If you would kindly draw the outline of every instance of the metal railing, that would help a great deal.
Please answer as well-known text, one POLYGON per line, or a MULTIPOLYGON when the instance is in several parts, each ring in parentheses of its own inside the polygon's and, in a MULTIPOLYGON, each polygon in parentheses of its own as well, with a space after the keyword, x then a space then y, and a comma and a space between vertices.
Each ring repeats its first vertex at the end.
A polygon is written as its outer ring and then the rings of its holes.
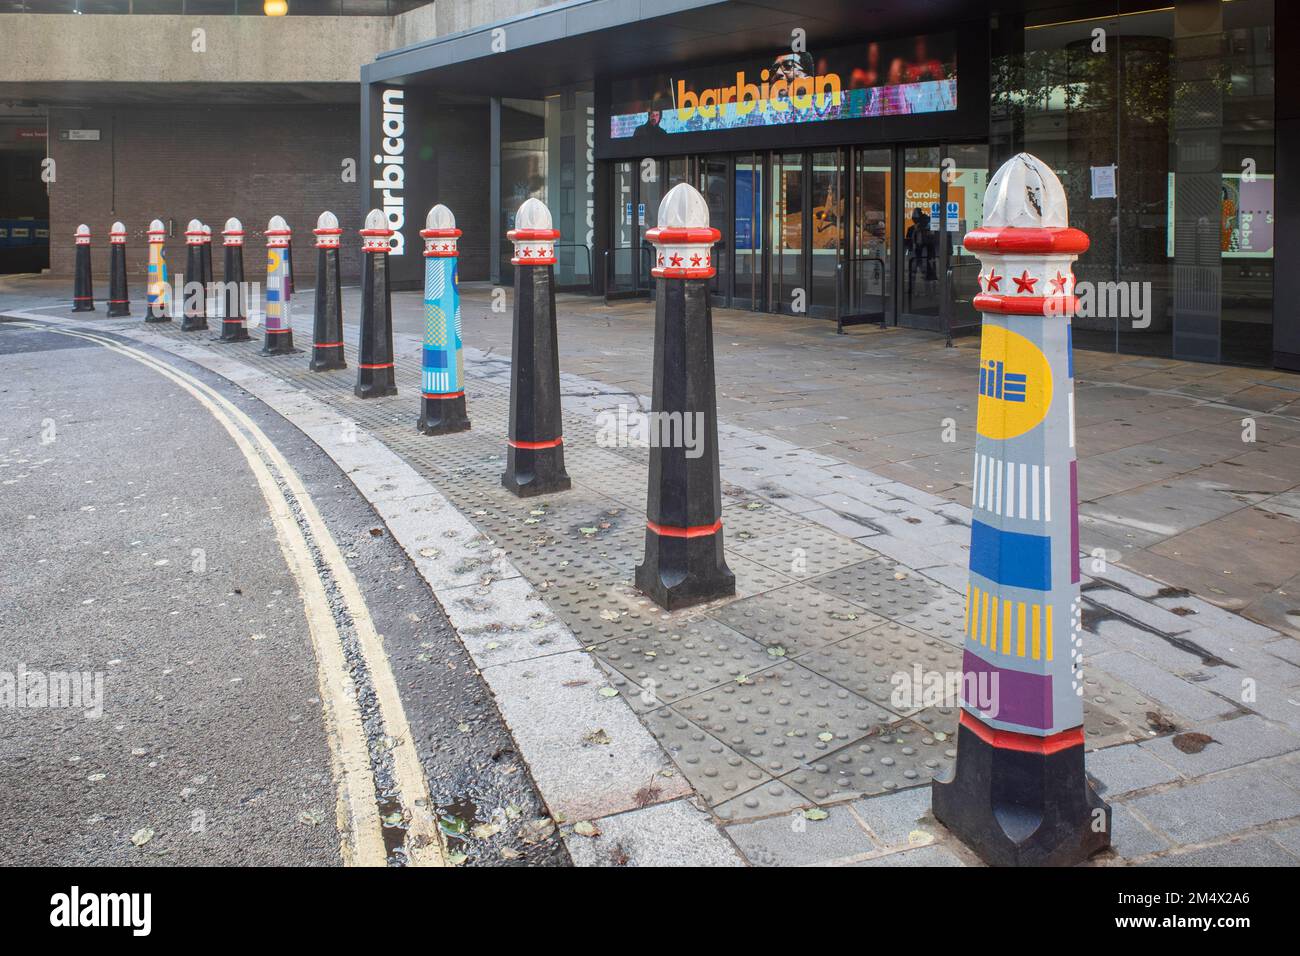
POLYGON ((844 326, 878 322, 882 329, 886 327, 885 300, 885 277, 886 273, 884 260, 878 256, 843 257, 836 265, 837 278, 836 285, 836 302, 837 334, 844 334, 844 326), (880 269, 881 307, 878 312, 855 312, 851 310, 852 300, 848 271, 845 264, 855 264, 873 261, 880 269))
POLYGON ((945 318, 946 347, 953 347, 954 332, 961 334, 970 334, 979 330, 981 322, 977 312, 975 322, 958 325, 953 324, 953 313, 956 305, 954 287, 955 270, 971 267, 978 269, 980 265, 979 260, 974 257, 952 256, 945 274, 945 287, 943 295, 945 318))
POLYGON ((644 244, 639 246, 629 245, 608 247, 604 252, 604 268, 605 282, 604 299, 607 305, 610 300, 643 297, 652 297, 652 285, 641 285, 644 278, 649 277, 653 264, 654 248, 644 244), (646 265, 644 271, 629 268, 629 274, 638 273, 631 288, 621 289, 617 288, 614 278, 614 254, 621 251, 628 252, 639 252, 639 259, 644 259, 645 263, 631 263, 646 265))
MULTIPOLYGON (((556 291, 563 292, 572 292, 585 291, 589 294, 594 294, 595 288, 595 278, 592 269, 592 260, 591 249, 586 244, 574 242, 568 243, 555 243, 554 248, 558 254, 559 250, 568 248, 581 249, 585 254, 587 267, 586 271, 587 281, 567 284, 562 284, 557 280, 555 287, 556 291)), ((557 273, 560 271, 557 263, 557 273)))

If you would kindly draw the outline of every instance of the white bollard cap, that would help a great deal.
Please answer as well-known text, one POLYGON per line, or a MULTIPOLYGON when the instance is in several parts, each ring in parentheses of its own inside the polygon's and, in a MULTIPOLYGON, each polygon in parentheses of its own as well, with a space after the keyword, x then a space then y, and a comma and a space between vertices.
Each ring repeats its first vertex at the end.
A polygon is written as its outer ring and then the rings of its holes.
POLYGON ((687 183, 679 183, 664 196, 660 204, 658 215, 658 226, 670 228, 701 228, 710 226, 708 205, 701 193, 687 183))
POLYGON ((1015 227, 1020 228, 1068 228, 1068 210, 1065 190, 1053 170, 1035 156, 1022 152, 1004 163, 989 181, 984 198, 983 226, 991 228, 1015 227))
POLYGON ((223 231, 223 244, 227 246, 242 246, 244 239, 244 233, 241 221, 234 217, 230 217, 226 222, 223 231))
POLYGON ((89 245, 91 237, 89 226, 86 224, 80 224, 75 231, 75 244, 80 245, 89 245))
POLYGON ((424 254, 426 258, 447 257, 454 257, 458 255, 457 241, 463 232, 456 227, 454 215, 446 205, 438 204, 430 209, 426 217, 425 227, 420 234, 425 243, 424 254))
POLYGON ((362 253, 387 253, 392 249, 391 241, 393 231, 390 227, 385 213, 380 209, 372 209, 365 218, 364 227, 359 233, 363 238, 362 253))
POLYGON ((556 261, 554 253, 554 243, 560 236, 559 231, 554 229, 551 214, 545 204, 534 197, 526 200, 515 213, 515 228, 507 232, 507 238, 514 243, 515 254, 511 261, 516 265, 554 265, 556 261))
POLYGON ((323 249, 339 249, 342 230, 339 226, 337 216, 328 210, 321 213, 318 218, 317 225, 313 232, 316 237, 315 247, 323 249))
POLYGON ((275 215, 270 220, 265 233, 268 248, 286 248, 290 243, 291 231, 283 216, 275 215))
POLYGON ((123 244, 126 242, 127 232, 125 225, 121 221, 117 221, 112 224, 110 232, 110 242, 117 244, 123 244))
POLYGON ((185 233, 186 241, 187 245, 197 245, 201 243, 203 234, 201 221, 197 219, 191 219, 187 225, 185 233))
POLYGON ((211 242, 212 231, 210 225, 204 223, 201 228, 203 236, 203 240, 206 244, 211 242))
POLYGON ((166 228, 160 219, 155 219, 151 221, 148 230, 150 236, 150 240, 157 242, 161 241, 165 234, 166 228))
POLYGON ((645 238, 657 247, 652 276, 674 279, 703 279, 712 277, 716 272, 712 260, 712 247, 721 237, 721 233, 709 224, 708 204, 698 190, 686 183, 679 183, 665 195, 659 207, 657 226, 647 231, 645 238))

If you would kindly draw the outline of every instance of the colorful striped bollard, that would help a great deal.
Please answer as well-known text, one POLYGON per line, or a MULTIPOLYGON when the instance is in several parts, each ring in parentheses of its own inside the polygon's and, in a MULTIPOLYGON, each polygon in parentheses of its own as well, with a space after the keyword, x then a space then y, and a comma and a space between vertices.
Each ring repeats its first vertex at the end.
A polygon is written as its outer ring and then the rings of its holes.
POLYGON ((519 497, 531 497, 569 489, 572 481, 565 471, 553 280, 554 244, 560 235, 546 206, 534 197, 521 204, 515 216, 515 228, 506 234, 514 245, 514 300, 509 431, 506 472, 502 475, 502 485, 519 497))
POLYGON ((962 701, 954 777, 933 784, 933 814, 991 865, 1071 865, 1110 845, 1110 809, 1090 786, 1084 771, 1082 640, 1071 321, 1076 305, 1070 264, 1090 245, 1087 235, 1069 227, 1065 191, 1049 166, 1023 152, 1003 165, 987 184, 982 227, 967 234, 963 245, 981 259, 980 288, 973 305, 983 313, 962 701))
POLYGON ((74 302, 72 312, 95 311, 93 298, 90 251, 91 235, 88 225, 82 224, 77 227, 75 234, 74 302))
POLYGON ((265 232, 267 253, 266 309, 264 328, 264 343, 260 353, 267 355, 289 354, 294 351, 289 301, 286 296, 288 265, 284 252, 290 240, 291 231, 282 216, 277 215, 272 217, 265 232))
POLYGON ((130 311, 125 255, 125 246, 127 238, 127 231, 124 224, 119 221, 112 224, 110 235, 110 285, 108 305, 108 316, 113 317, 129 317, 130 311))
POLYGON ((651 423, 669 423, 653 431, 660 439, 651 441, 644 560, 635 569, 635 585, 663 608, 672 610, 735 594, 735 578, 724 558, 713 343, 709 280, 715 273, 711 255, 721 232, 710 226, 708 204, 697 190, 682 182, 665 194, 658 212, 658 226, 645 234, 657 251, 652 274, 657 280, 654 366, 651 423))
POLYGON ((462 234, 455 224, 454 214, 444 205, 438 203, 429 212, 421 235, 425 242, 425 275, 424 298, 425 322, 422 362, 421 412, 417 426, 422 433, 433 435, 467 430, 471 427, 466 411, 463 368, 461 315, 458 284, 458 239, 462 234))
POLYGON ((353 392, 362 399, 397 394, 394 366, 388 254, 393 233, 382 210, 374 209, 368 213, 360 234, 363 238, 362 308, 358 355, 358 378, 353 392))
POLYGON ((165 228, 161 220, 156 219, 151 221, 148 231, 148 243, 149 247, 146 322, 155 323, 171 321, 172 301, 172 292, 169 282, 165 252, 165 228))
POLYGON ((218 341, 227 342, 241 342, 250 340, 245 321, 244 282, 244 271, 242 253, 244 235, 241 222, 233 217, 227 220, 222 233, 224 254, 223 271, 224 287, 220 294, 223 301, 220 311, 222 316, 221 332, 218 341))
POLYGON ((314 372, 347 368, 344 355, 339 248, 342 231, 334 214, 326 210, 319 216, 317 226, 313 231, 316 238, 316 246, 319 251, 315 291, 312 359, 308 367, 314 372))
POLYGON ((182 298, 182 318, 181 331, 195 331, 207 329, 206 312, 206 292, 204 288, 203 237, 202 223, 196 219, 191 219, 186 230, 187 257, 185 281, 180 291, 182 298), (196 286, 198 294, 192 294, 196 286))

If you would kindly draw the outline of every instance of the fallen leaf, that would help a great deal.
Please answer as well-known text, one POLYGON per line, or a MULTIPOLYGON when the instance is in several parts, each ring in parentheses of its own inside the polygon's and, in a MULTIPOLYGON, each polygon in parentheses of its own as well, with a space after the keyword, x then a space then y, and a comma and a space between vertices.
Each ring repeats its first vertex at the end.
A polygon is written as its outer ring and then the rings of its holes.
POLYGON ((1194 732, 1189 732, 1176 735, 1172 739, 1173 745, 1182 752, 1188 754, 1196 754, 1202 752, 1208 744, 1218 742, 1207 734, 1194 732))
POLYGON ((500 825, 493 823, 483 823, 477 825, 472 828, 471 832, 474 837, 478 839, 487 839, 501 831, 500 825))
POLYGON ((143 846, 149 842, 156 833, 153 829, 146 827, 136 831, 131 838, 131 842, 137 847, 143 846))
POLYGON ((818 821, 826 819, 829 815, 827 811, 819 808, 811 808, 803 811, 804 818, 811 821, 818 821))
POLYGON ((833 734, 827 732, 823 732, 818 735, 818 739, 823 742, 829 743, 834 739, 833 734))
POLYGON ((602 745, 607 745, 611 743, 611 739, 603 729, 598 729, 584 736, 584 741, 590 743, 602 745))
POLYGON ((313 808, 300 812, 297 818, 299 822, 307 825, 314 826, 321 824, 324 820, 324 815, 322 811, 313 808))
POLYGON ((592 838, 600 836, 601 832, 594 824, 588 821, 580 821, 574 825, 573 832, 581 836, 592 838))
POLYGON ((617 689, 610 687, 603 687, 598 692, 600 696, 608 698, 617 697, 618 693, 617 689))

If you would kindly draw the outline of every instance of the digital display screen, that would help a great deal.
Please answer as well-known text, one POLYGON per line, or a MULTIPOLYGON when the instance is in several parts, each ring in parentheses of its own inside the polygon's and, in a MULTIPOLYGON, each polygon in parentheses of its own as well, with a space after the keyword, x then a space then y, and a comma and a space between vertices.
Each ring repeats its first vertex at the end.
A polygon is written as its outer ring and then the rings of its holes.
POLYGON ((614 82, 611 88, 610 139, 631 140, 652 145, 679 134, 957 110, 956 36, 947 34, 863 43, 823 52, 777 50, 773 55, 724 66, 685 70, 677 73, 614 82))
MULTIPOLYGON (((1249 179, 1238 173, 1222 173, 1221 181, 1220 251, 1223 258, 1272 258, 1274 242, 1274 175, 1260 173, 1249 179)), ((1168 175, 1167 212, 1167 256, 1172 259, 1175 255, 1175 172, 1168 175)))

